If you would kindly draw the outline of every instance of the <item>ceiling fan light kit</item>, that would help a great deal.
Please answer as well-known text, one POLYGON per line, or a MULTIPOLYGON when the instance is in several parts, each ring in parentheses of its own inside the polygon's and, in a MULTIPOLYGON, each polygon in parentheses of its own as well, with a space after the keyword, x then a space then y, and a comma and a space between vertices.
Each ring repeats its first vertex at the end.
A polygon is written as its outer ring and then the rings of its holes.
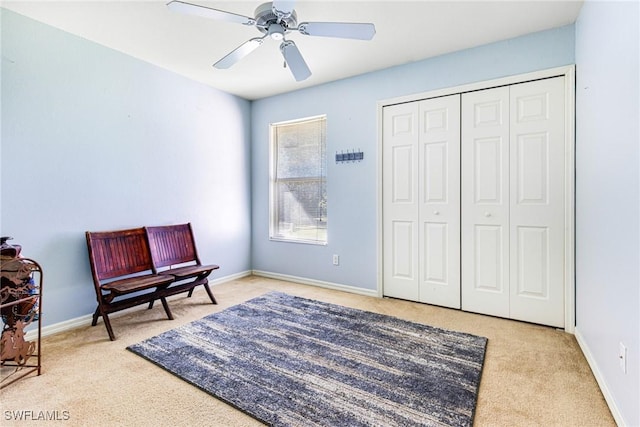
POLYGON ((283 26, 276 24, 272 24, 274 25, 270 25, 268 30, 268 34, 272 39, 277 40, 284 40, 285 30, 283 26))
POLYGON ((215 63, 214 68, 225 69, 229 68, 262 45, 266 37, 282 42, 280 46, 280 50, 288 67, 297 81, 305 80, 310 76, 311 72, 295 43, 285 37, 290 31, 296 31, 303 35, 352 39, 361 40, 371 40, 375 34, 375 26, 371 23, 312 22, 305 22, 298 24, 296 11, 294 9, 295 1, 275 1, 262 4, 256 8, 254 18, 211 8, 188 3, 178 0, 173 0, 166 5, 171 11, 249 26, 254 26, 264 35, 245 42, 215 63))

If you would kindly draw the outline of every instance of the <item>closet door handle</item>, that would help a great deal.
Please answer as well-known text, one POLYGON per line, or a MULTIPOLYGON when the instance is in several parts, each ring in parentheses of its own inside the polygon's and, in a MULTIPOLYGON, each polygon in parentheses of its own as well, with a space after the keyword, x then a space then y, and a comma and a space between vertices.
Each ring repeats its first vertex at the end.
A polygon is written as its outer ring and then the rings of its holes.
POLYGON ((435 215, 439 215, 441 213, 437 210, 436 210, 432 213, 435 215))
POLYGON ((484 216, 488 218, 491 217, 491 213, 490 212, 486 212, 485 211, 484 216))

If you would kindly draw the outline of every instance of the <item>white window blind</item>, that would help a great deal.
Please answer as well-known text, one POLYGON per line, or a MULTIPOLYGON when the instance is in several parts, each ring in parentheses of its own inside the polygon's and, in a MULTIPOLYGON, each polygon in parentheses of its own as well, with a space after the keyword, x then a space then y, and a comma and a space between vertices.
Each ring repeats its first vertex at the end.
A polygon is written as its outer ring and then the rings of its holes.
POLYGON ((326 116, 311 118, 271 125, 271 157, 272 161, 270 202, 271 216, 270 239, 281 240, 320 244, 327 244, 327 204, 326 181, 326 116))

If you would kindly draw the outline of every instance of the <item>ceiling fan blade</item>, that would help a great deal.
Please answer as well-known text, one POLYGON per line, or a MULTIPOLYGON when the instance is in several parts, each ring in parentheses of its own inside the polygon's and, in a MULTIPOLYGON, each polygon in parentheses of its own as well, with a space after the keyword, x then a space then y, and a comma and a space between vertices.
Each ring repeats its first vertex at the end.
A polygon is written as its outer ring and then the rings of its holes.
POLYGON ((351 23, 329 22, 306 22, 298 24, 298 31, 303 34, 313 36, 332 37, 365 40, 371 40, 376 32, 374 24, 370 23, 351 23))
POLYGON ((288 16, 292 13, 294 9, 295 1, 291 0, 274 0, 272 3, 272 9, 274 13, 278 16, 288 16))
POLYGON ((177 0, 173 0, 168 3, 167 6, 171 11, 214 19, 218 20, 247 25, 255 25, 255 19, 241 15, 206 7, 188 3, 177 0))
POLYGON ((264 38, 254 38, 244 43, 221 59, 214 64, 214 67, 220 69, 225 69, 229 68, 249 54, 263 44, 264 38))
POLYGON ((311 72, 303 58, 299 50, 293 41, 287 40, 280 45, 280 49, 282 53, 286 63, 291 71, 296 81, 301 81, 307 79, 311 74, 311 72))

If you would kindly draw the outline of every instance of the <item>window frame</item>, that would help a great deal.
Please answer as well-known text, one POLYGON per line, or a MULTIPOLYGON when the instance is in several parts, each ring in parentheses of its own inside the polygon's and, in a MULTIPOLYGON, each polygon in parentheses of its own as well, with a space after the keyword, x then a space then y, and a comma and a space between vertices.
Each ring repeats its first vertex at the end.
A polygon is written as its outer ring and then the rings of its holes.
POLYGON ((283 234, 280 230, 278 218, 280 201, 278 197, 278 183, 289 180, 317 181, 324 182, 324 187, 326 192, 327 178, 327 172, 328 160, 326 143, 327 129, 327 114, 307 117, 292 120, 270 123, 269 128, 270 141, 269 142, 269 163, 270 161, 269 176, 269 240, 272 241, 307 244, 325 246, 328 244, 328 212, 325 216, 325 227, 324 240, 295 237, 283 234), (315 121, 323 121, 322 125, 324 150, 324 163, 319 169, 325 173, 314 177, 300 178, 284 178, 279 180, 277 176, 278 156, 278 149, 277 130, 279 126, 286 126, 298 124, 302 124, 315 121))

